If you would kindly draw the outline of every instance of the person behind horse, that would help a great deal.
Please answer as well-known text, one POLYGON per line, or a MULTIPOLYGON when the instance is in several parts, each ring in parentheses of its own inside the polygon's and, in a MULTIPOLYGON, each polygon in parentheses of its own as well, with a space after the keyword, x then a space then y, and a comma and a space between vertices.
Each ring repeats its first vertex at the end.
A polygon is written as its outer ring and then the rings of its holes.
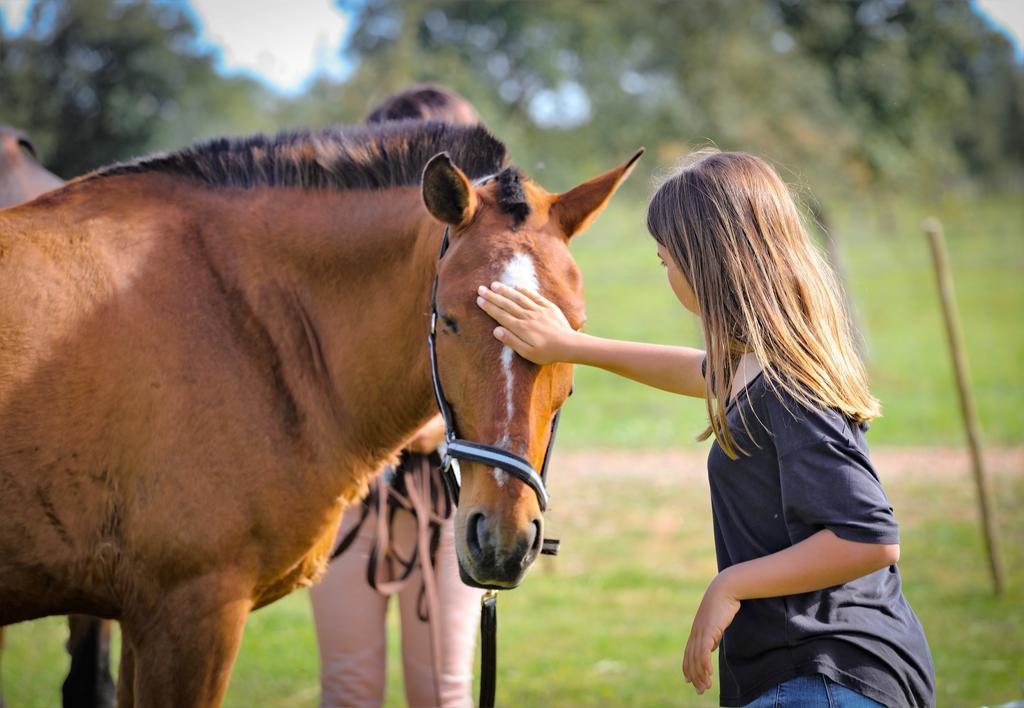
POLYGON ((41 194, 60 187, 65 183, 58 177, 44 168, 37 159, 35 146, 23 131, 7 125, 0 125, 0 209, 26 202, 41 194))
MULTIPOLYGON (((331 564, 321 582, 310 589, 321 662, 321 703, 325 706, 379 706, 384 702, 386 682, 386 612, 390 595, 397 595, 400 608, 404 683, 407 702, 412 706, 441 705, 446 706, 471 705, 472 663, 475 650, 476 622, 481 591, 464 585, 459 577, 454 546, 452 506, 439 474, 440 457, 435 452, 445 433, 439 416, 422 428, 403 450, 399 461, 374 481, 364 503, 347 509, 342 519, 331 564)), ((471 125, 482 122, 471 103, 439 85, 415 84, 379 103, 364 121, 378 123, 395 120, 432 120, 471 125)))

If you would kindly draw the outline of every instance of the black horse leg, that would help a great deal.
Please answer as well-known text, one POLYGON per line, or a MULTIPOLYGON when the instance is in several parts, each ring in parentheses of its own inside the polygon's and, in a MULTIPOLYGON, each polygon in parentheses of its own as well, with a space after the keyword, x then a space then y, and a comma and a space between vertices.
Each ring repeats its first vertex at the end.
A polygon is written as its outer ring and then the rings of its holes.
POLYGON ((62 688, 63 708, 115 708, 116 690, 110 671, 109 657, 110 651, 109 646, 112 621, 83 615, 70 615, 69 620, 70 635, 67 648, 71 658, 71 667, 62 688))

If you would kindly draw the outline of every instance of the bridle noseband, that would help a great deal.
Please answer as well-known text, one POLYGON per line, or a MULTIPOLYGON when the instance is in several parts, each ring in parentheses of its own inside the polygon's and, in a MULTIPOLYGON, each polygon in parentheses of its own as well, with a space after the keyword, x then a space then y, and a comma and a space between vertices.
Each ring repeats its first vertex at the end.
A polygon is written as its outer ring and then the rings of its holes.
MULTIPOLYGON (((445 448, 442 460, 442 474, 453 500, 458 504, 461 481, 461 474, 458 468, 458 460, 480 463, 498 468, 518 479, 530 487, 536 495, 541 512, 547 511, 549 496, 546 487, 547 468, 557 431, 561 410, 556 411, 552 421, 550 435, 542 465, 539 473, 528 460, 500 447, 466 440, 458 437, 452 410, 444 395, 437 364, 436 335, 438 315, 437 298, 440 264, 449 246, 449 228, 446 226, 438 258, 438 269, 433 282, 431 301, 431 320, 428 338, 431 369, 434 393, 445 424, 445 448)), ((544 553, 552 553, 545 541, 544 553)))

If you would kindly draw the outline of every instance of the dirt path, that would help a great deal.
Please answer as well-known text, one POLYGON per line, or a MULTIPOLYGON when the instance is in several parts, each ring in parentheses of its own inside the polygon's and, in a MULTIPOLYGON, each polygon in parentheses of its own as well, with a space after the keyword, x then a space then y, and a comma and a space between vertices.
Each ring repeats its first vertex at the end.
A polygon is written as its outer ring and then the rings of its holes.
MULTIPOLYGON (((629 476, 648 477, 669 474, 703 478, 706 473, 706 449, 695 447, 669 450, 628 450, 616 449, 584 451, 556 451, 552 461, 553 469, 559 477, 629 476)), ((899 476, 916 476, 949 478, 959 476, 969 479, 971 475, 969 457, 965 449, 953 448, 879 448, 871 450, 872 459, 883 479, 899 476)), ((989 474, 995 476, 1024 474, 1024 447, 986 449, 984 458, 989 474)))

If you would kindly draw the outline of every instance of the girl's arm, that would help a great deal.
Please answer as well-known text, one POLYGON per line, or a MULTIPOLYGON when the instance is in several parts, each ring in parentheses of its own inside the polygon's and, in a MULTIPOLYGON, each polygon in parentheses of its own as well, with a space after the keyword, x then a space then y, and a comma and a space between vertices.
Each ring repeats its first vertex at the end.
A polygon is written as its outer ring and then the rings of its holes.
POLYGON ((525 358, 537 364, 564 362, 595 366, 648 385, 670 392, 697 397, 705 397, 705 387, 701 369, 704 352, 694 348, 650 344, 599 338, 573 330, 558 307, 541 295, 522 288, 511 288, 500 283, 493 283, 490 288, 480 286, 476 303, 500 324, 493 332, 496 338, 525 358))
POLYGON ((827 528, 784 550, 732 566, 721 572, 710 585, 695 616, 684 654, 683 671, 685 678, 701 693, 711 687, 711 654, 717 647, 725 630, 733 619, 743 600, 799 594, 823 589, 845 583, 896 563, 899 558, 899 545, 873 544, 844 540, 827 528))
POLYGON ((725 589, 738 600, 754 599, 797 594, 814 591, 842 584, 897 563, 901 549, 898 544, 876 544, 850 541, 841 538, 830 530, 825 529, 788 548, 773 554, 731 566, 720 574, 725 589))

